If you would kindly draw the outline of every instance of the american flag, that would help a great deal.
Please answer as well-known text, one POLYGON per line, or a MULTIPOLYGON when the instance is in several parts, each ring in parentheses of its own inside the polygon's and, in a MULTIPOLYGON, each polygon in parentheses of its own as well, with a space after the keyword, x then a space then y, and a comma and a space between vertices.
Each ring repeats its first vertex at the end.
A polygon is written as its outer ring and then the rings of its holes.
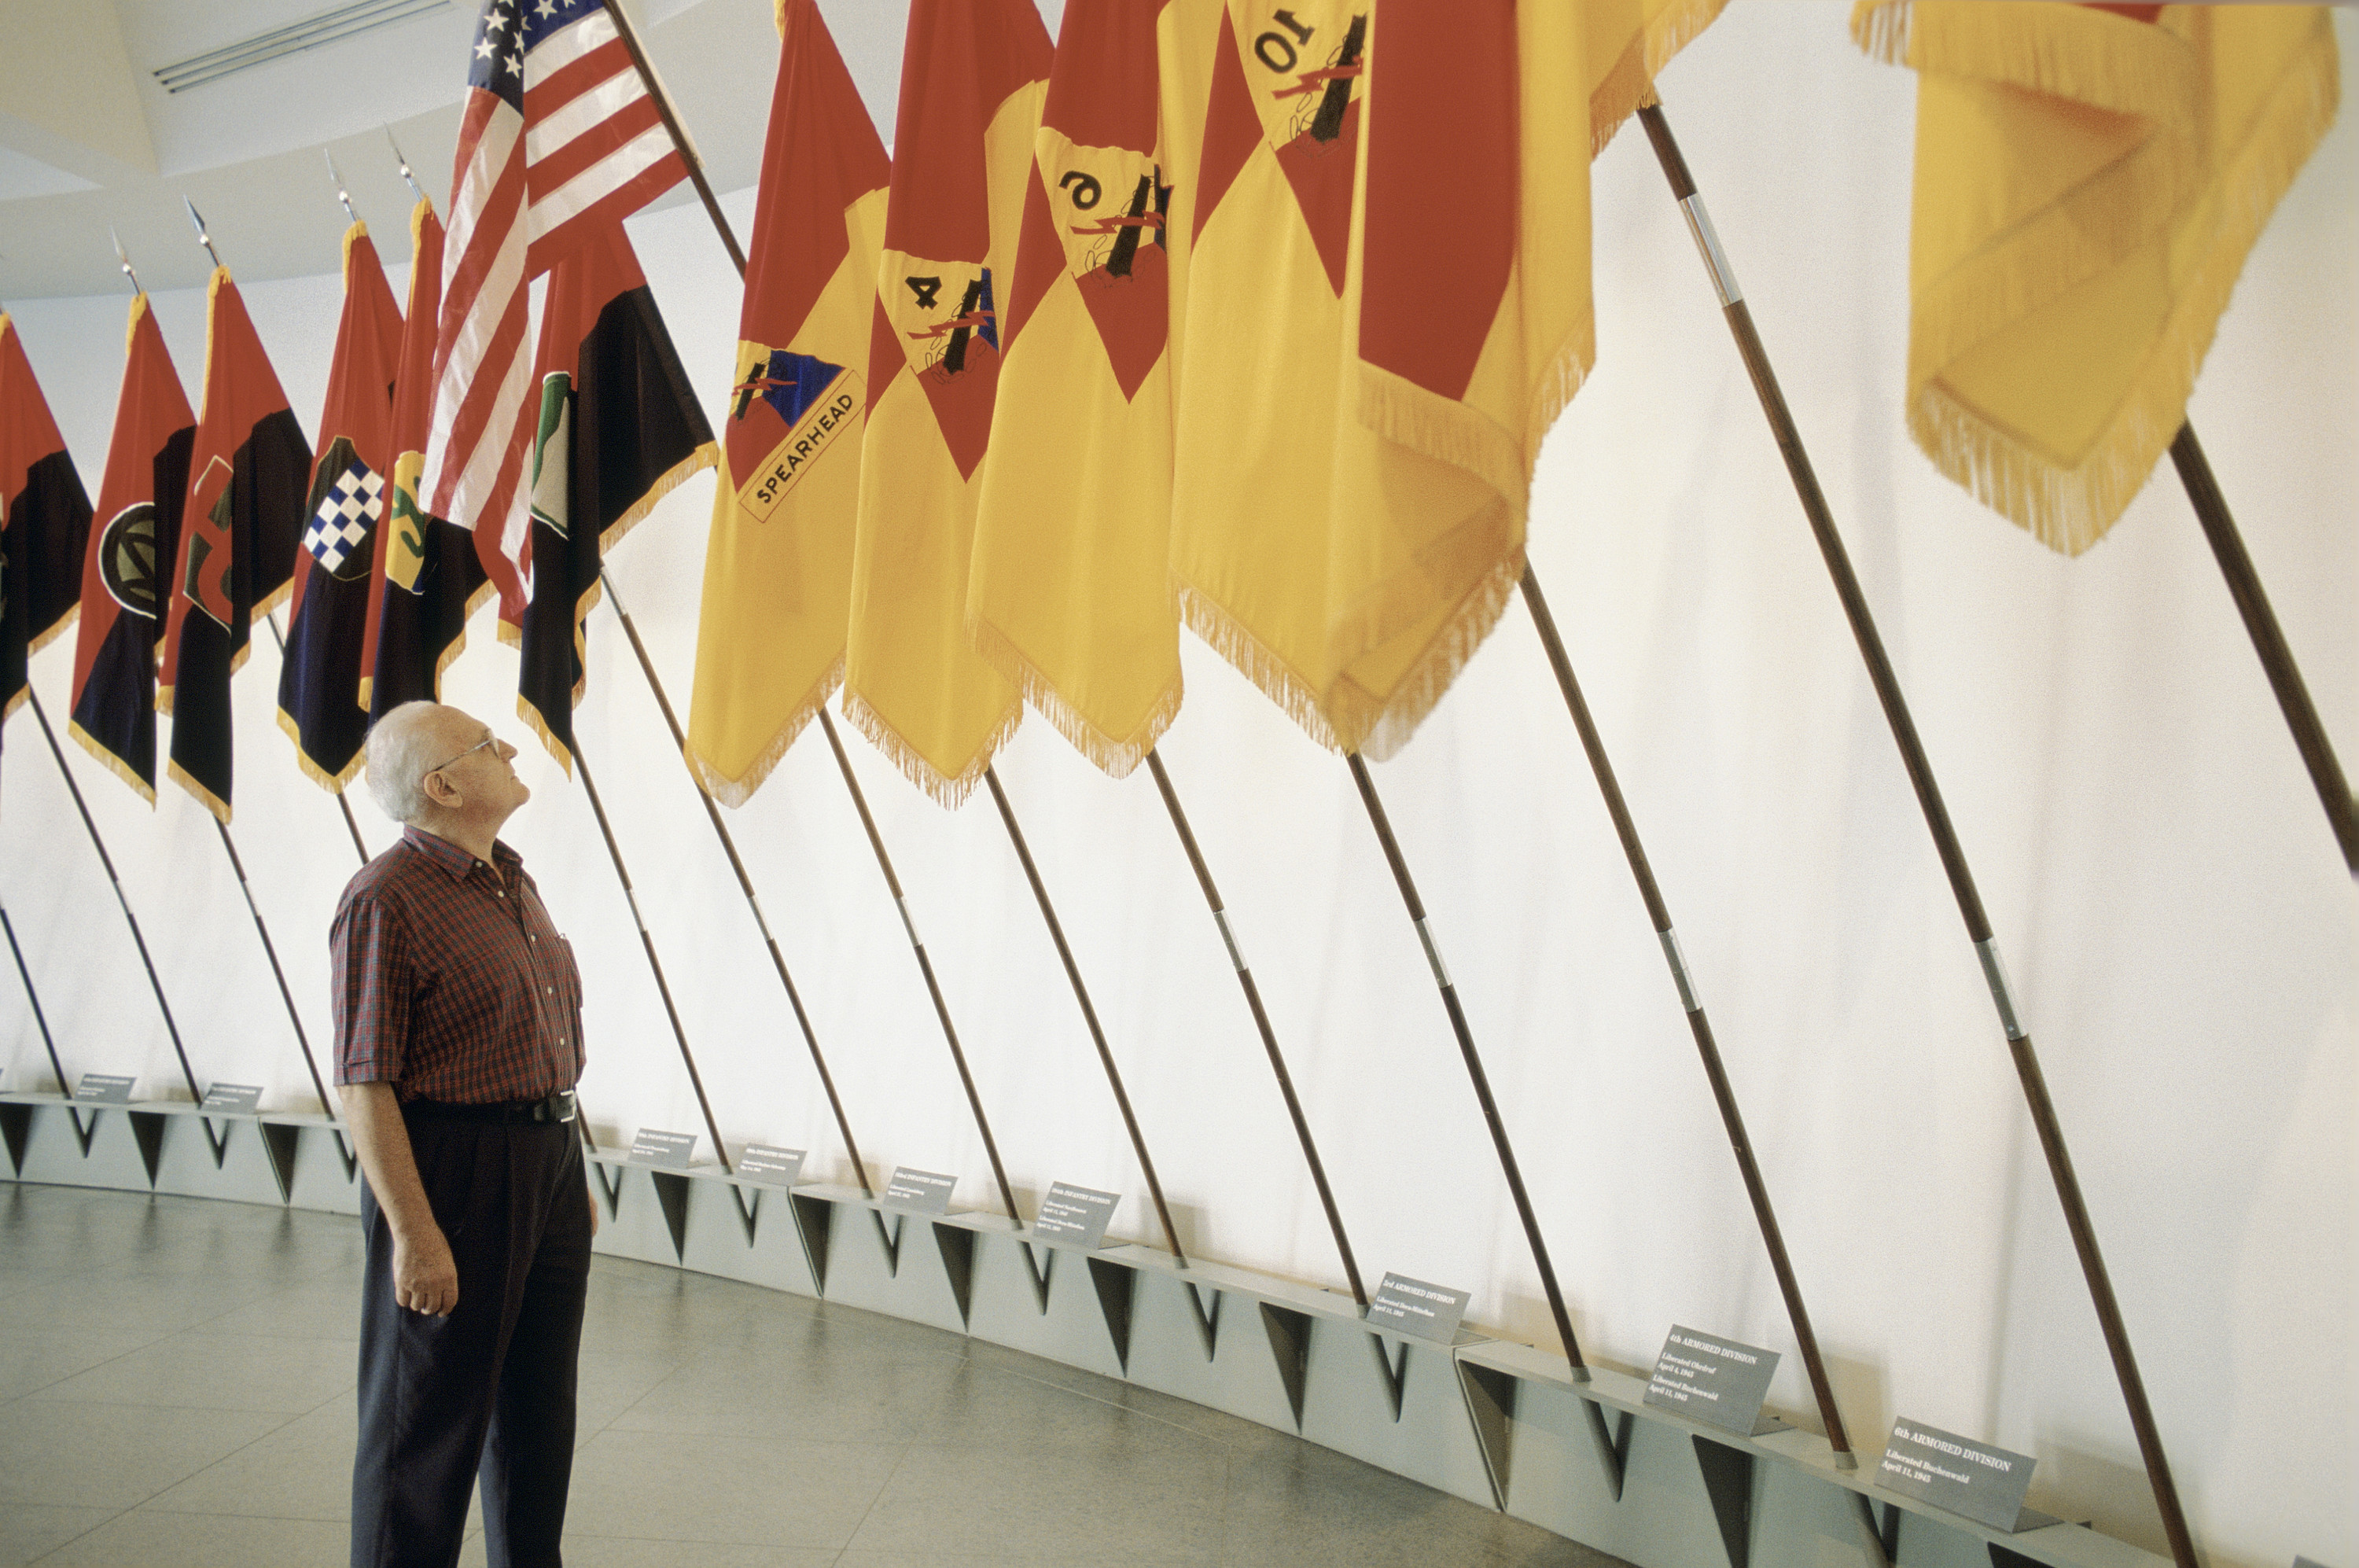
POLYGON ((535 429, 529 404, 531 348, 527 331, 527 285, 592 228, 622 219, 686 176, 685 167, 602 0, 485 0, 471 57, 468 93, 456 155, 433 378, 433 411, 423 463, 427 511, 477 531, 480 545, 489 528, 513 577, 503 592, 520 593, 528 575, 528 499, 519 480, 535 429))

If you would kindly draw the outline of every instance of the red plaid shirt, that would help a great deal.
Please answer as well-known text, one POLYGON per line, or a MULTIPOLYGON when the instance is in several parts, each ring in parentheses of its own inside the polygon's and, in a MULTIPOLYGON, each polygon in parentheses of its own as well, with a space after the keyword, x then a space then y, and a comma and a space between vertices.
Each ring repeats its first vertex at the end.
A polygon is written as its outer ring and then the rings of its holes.
POLYGON ((370 862, 347 884, 331 928, 336 1083, 390 1082, 400 1098, 465 1104, 523 1102, 574 1086, 582 1068, 580 975, 569 943, 554 926, 516 850, 496 842, 490 865, 433 833, 408 826, 399 843, 370 862))

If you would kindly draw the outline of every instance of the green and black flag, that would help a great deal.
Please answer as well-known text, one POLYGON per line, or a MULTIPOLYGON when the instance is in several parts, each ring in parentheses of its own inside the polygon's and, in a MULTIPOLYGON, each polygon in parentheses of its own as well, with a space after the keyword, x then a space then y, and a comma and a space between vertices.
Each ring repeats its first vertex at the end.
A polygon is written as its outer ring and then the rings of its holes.
POLYGON ((288 649, 278 688, 278 723, 295 742, 304 772, 325 788, 340 791, 358 769, 369 718, 359 694, 373 566, 391 496, 394 377, 404 324, 364 223, 354 221, 343 242, 344 301, 331 366, 299 550, 292 560, 288 649))
POLYGON ((386 524, 378 530, 362 670, 361 696, 373 720, 410 700, 439 700, 441 674, 464 646, 466 621, 491 592, 470 530, 426 513, 420 501, 420 477, 432 406, 432 372, 440 305, 444 231, 429 202, 421 197, 412 212, 413 261, 394 399, 392 467, 386 496, 386 524))
POLYGON ((78 608, 81 564, 92 510, 89 499, 27 361, 11 317, 0 310, 0 718, 14 712, 27 692, 28 655, 62 631, 78 608))
POLYGON ((550 274, 534 376, 540 397, 532 479, 528 598, 521 607, 502 604, 503 636, 516 635, 522 655, 517 708, 570 772, 572 748, 571 711, 584 687, 582 620, 597 601, 601 556, 679 483, 717 461, 717 445, 621 226, 613 225, 570 254, 550 274))
POLYGON ((126 361, 95 518, 84 557, 70 732, 92 755, 153 804, 157 769, 156 666, 188 485, 196 421, 144 292, 132 301, 126 333, 126 361))
POLYGON ((158 708, 174 718, 168 772, 224 822, 230 821, 233 769, 231 680, 247 654, 251 620, 268 612, 287 588, 303 525, 312 455, 226 267, 215 268, 209 286, 207 362, 163 649, 158 708))

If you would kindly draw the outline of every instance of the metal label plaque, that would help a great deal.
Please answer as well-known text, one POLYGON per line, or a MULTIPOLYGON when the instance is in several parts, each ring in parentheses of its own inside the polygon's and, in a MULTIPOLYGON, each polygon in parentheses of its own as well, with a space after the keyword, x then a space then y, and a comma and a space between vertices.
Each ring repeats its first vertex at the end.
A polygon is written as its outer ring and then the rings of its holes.
POLYGON ((1364 1321, 1370 1325, 1445 1345, 1454 1344, 1459 1323, 1469 1299, 1469 1293, 1387 1272, 1371 1303, 1364 1321))
POLYGON ((216 1083, 208 1086, 201 1105, 204 1109, 245 1113, 256 1112, 263 1089, 258 1085, 216 1083))
POLYGON ((1057 1181, 1041 1203, 1033 1227, 1038 1236, 1063 1241, 1072 1241, 1088 1249, 1099 1247, 1120 1199, 1118 1194, 1057 1181))
POLYGON ((797 1178, 805 1157, 803 1150, 756 1143, 747 1146, 738 1160, 735 1173, 742 1178, 765 1184, 783 1187, 791 1186, 797 1178))
POLYGON ((94 1073, 85 1073, 79 1080, 72 1097, 76 1102, 108 1105, 129 1105, 136 1082, 135 1076, 94 1073))
POLYGON ((1884 1488, 1927 1502, 2002 1531, 2018 1530, 2025 1515, 2024 1501, 2035 1462, 2032 1458, 1904 1419, 1896 1421, 1875 1479, 1884 1488))
POLYGON ((1674 1324, 1666 1337, 1643 1400, 1647 1406, 1673 1411, 1741 1435, 1752 1435, 1759 1423, 1761 1407, 1780 1358, 1779 1354, 1674 1324))
POLYGON ((690 1168, 697 1135, 643 1127, 637 1130, 628 1159, 632 1163, 679 1170, 690 1168))
POLYGON ((896 1167, 883 1199, 886 1206, 925 1215, 940 1215, 946 1213, 956 1181, 953 1175, 919 1171, 911 1168, 896 1167))

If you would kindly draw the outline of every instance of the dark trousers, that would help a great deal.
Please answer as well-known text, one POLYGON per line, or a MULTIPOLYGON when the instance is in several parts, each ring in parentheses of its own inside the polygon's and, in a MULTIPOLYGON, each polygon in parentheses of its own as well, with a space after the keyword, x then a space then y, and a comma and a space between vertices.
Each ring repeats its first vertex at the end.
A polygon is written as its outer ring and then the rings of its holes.
POLYGON ((480 1476, 488 1562, 495 1568, 558 1565, 575 1433, 576 1367, 591 1253, 591 1218, 577 1128, 571 1124, 496 1125, 406 1115, 411 1147, 431 1209, 454 1255, 459 1279, 458 1306, 440 1319, 403 1309, 395 1302, 390 1228, 364 1182, 361 1216, 367 1251, 362 1313, 352 1536, 353 1568, 451 1568, 460 1554, 472 1484, 480 1476))

